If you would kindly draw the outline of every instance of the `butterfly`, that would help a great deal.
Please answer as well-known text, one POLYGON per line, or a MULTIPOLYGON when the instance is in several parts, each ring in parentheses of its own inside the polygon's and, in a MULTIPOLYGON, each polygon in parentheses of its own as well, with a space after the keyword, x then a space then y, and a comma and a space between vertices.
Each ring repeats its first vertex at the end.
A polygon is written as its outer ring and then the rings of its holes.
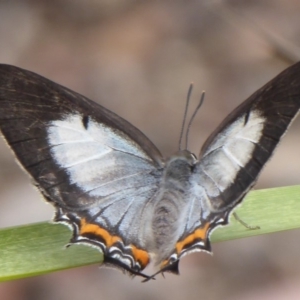
POLYGON ((139 275, 149 280, 159 273, 170 272, 177 274, 179 270, 179 261, 184 255, 198 251, 211 252, 210 233, 218 226, 228 224, 229 215, 254 185, 260 172, 299 111, 300 103, 300 62, 284 71, 257 91, 228 115, 206 141, 198 157, 185 148, 165 160, 153 143, 140 131, 128 122, 102 106, 77 93, 32 72, 10 65, 0 64, 0 129, 7 142, 44 197, 55 209, 54 221, 63 223, 72 228, 73 234, 70 243, 83 243, 95 247, 104 254, 104 262, 134 275, 139 275), (152 260, 160 270, 150 277, 142 272, 152 260))

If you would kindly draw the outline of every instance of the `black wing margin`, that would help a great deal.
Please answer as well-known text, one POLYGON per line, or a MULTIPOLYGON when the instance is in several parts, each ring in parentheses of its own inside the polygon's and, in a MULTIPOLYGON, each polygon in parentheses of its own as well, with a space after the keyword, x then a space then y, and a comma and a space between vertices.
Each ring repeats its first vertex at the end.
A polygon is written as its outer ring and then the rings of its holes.
POLYGON ((255 183, 261 170, 272 155, 281 138, 286 132, 292 122, 299 112, 300 104, 300 63, 297 63, 285 70, 257 91, 225 118, 224 120, 210 136, 203 146, 200 155, 200 161, 195 169, 197 181, 202 185, 209 200, 212 210, 216 212, 225 211, 230 212, 225 208, 232 208, 243 199, 244 196, 255 183))

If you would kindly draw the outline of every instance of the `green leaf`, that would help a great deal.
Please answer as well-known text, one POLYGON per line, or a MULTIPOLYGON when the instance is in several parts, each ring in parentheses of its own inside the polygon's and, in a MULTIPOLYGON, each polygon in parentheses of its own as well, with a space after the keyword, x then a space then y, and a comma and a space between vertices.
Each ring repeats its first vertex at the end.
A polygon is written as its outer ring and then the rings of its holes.
MULTIPOLYGON (((4 281, 38 275, 64 269, 76 267, 89 264, 101 263, 103 258, 100 252, 93 248, 82 245, 76 245, 66 248, 65 246, 68 242, 71 236, 71 231, 65 226, 60 224, 42 223, 28 225, 2 229, 0 231, 0 281, 4 281)), ((211 240, 215 242, 251 236, 297 228, 300 227, 300 186, 293 186, 280 188, 254 191, 250 193, 244 201, 242 205, 235 210, 241 220, 252 226, 260 226, 260 229, 254 230, 250 230, 246 228, 233 218, 228 226, 222 228, 218 228, 212 235, 211 240)))
POLYGON ((32 276, 69 268, 96 263, 102 262, 102 254, 95 249, 82 245, 73 245, 67 248, 66 245, 69 241, 71 237, 71 232, 67 226, 61 224, 38 223, 22 226, 7 228, 0 230, 0 281, 4 281, 32 276))

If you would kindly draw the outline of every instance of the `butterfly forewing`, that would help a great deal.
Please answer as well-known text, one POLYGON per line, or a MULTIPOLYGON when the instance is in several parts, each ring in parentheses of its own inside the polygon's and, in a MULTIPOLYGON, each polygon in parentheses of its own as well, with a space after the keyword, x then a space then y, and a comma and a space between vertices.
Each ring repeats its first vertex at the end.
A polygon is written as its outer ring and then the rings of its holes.
POLYGON ((205 188, 207 196, 209 197, 213 211, 221 211, 227 207, 230 209, 237 203, 241 201, 247 191, 254 185, 260 172, 273 153, 280 140, 298 113, 300 106, 300 64, 299 62, 281 73, 255 93, 233 111, 218 127, 211 135, 205 143, 201 151, 200 160, 195 170, 199 175, 199 184, 205 188))

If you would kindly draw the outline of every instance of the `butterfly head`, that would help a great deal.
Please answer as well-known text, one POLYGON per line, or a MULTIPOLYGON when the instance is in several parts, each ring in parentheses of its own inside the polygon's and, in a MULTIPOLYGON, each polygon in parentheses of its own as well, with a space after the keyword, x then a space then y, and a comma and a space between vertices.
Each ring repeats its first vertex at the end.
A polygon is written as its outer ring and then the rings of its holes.
POLYGON ((172 174, 175 175, 179 175, 175 177, 188 177, 185 179, 189 179, 188 178, 193 171, 195 166, 198 162, 197 158, 194 154, 187 150, 180 150, 169 158, 166 162, 165 172, 165 176, 169 177, 173 177, 172 174))

